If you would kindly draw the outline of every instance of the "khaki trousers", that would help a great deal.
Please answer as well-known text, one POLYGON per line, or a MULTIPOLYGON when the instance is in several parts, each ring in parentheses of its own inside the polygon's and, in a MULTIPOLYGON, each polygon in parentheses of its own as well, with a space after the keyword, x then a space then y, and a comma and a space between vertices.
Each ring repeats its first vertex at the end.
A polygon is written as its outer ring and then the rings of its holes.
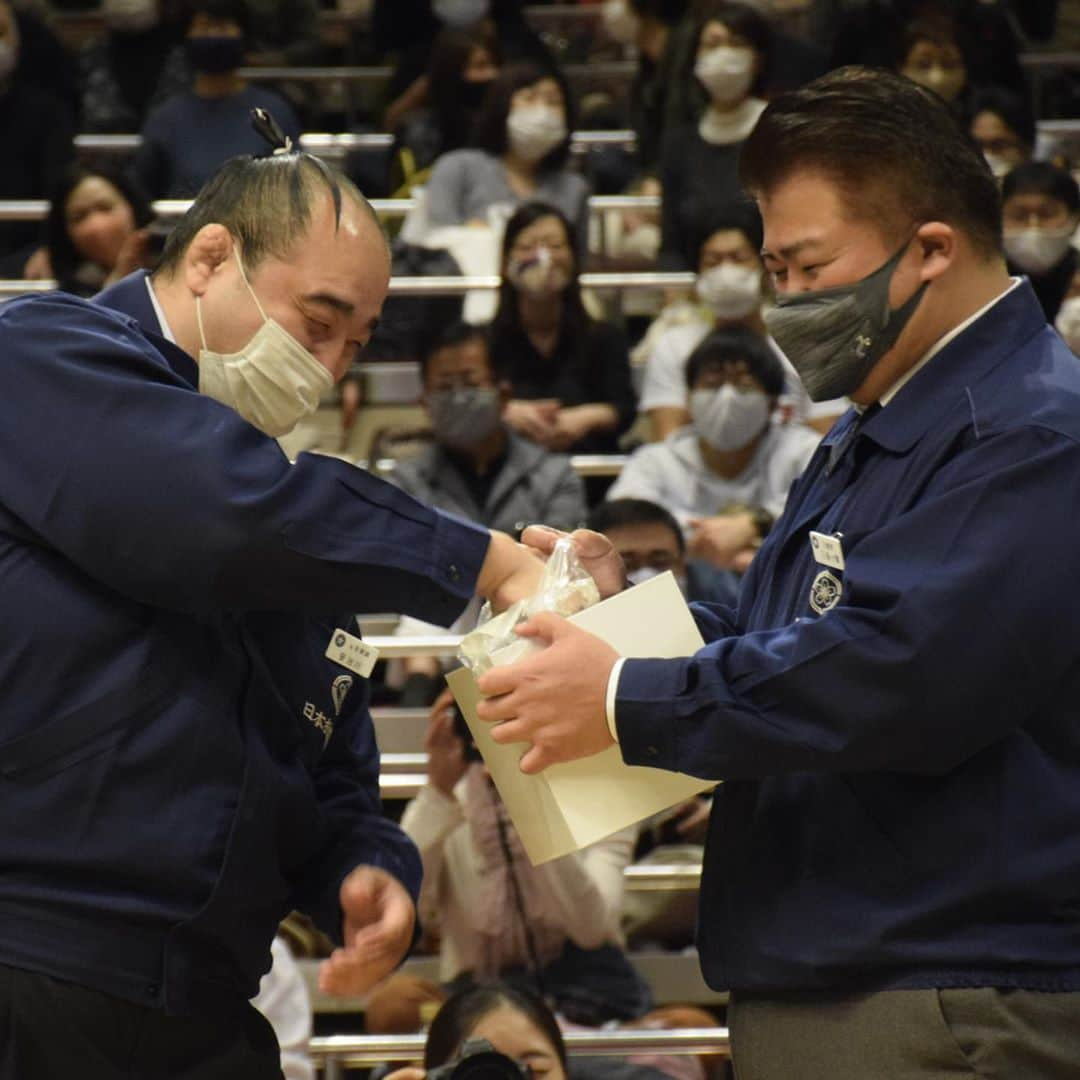
POLYGON ((1080 1076, 1080 993, 1053 993, 979 988, 895 991, 849 996, 808 994, 775 999, 732 996, 728 1016, 736 1080, 952 1080, 966 1076, 1000 1080, 1078 1080, 1080 1076))

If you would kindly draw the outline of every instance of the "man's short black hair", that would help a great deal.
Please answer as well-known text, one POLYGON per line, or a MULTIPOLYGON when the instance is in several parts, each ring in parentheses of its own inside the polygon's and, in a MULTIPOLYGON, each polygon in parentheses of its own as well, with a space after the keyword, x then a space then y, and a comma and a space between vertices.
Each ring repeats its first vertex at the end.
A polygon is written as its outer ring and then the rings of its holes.
POLYGON ((691 232, 694 256, 693 267, 699 266, 704 246, 718 231, 737 230, 745 236, 755 254, 759 254, 763 242, 762 221, 755 203, 747 199, 739 202, 730 202, 725 205, 701 212, 691 223, 691 232))
POLYGON ((1058 200, 1072 213, 1080 212, 1080 187, 1070 173, 1051 163, 1034 161, 1018 165, 1005 176, 1002 187, 1003 201, 1015 195, 1044 195, 1058 200))
POLYGON ((747 329, 736 327, 712 332, 693 350, 686 362, 685 374, 687 387, 692 389, 703 373, 710 369, 741 361, 745 363, 748 371, 761 385, 765 393, 771 397, 778 397, 784 392, 785 378, 782 364, 774 351, 763 337, 747 329))
POLYGON ((156 273, 169 278, 179 266, 184 253, 199 230, 210 224, 221 224, 239 241, 246 269, 251 272, 265 257, 285 258, 296 241, 307 232, 318 195, 329 194, 333 200, 335 221, 340 221, 344 196, 348 196, 378 224, 373 209, 351 181, 312 154, 293 152, 256 157, 243 155, 229 159, 202 188, 191 206, 170 232, 156 273))
POLYGON ((906 78, 887 71, 848 66, 829 73, 798 90, 777 96, 768 106, 741 150, 740 177, 744 188, 755 196, 770 193, 796 173, 819 171, 839 186, 853 214, 863 221, 878 224, 889 243, 899 245, 919 222, 942 221, 963 232, 977 252, 988 258, 1001 256, 1001 211, 998 187, 979 148, 943 99, 906 78))
POLYGON ((537 170, 542 172, 561 168, 567 160, 570 150, 570 134, 574 129, 575 119, 569 87, 561 72, 532 62, 520 62, 503 68, 486 93, 478 114, 470 143, 472 147, 483 150, 495 157, 502 157, 509 148, 507 123, 514 94, 545 79, 553 79, 560 87, 565 106, 567 137, 539 161, 537 170))
POLYGON ((966 112, 969 128, 980 114, 987 112, 998 116, 1018 137, 1030 152, 1036 140, 1036 120, 1029 103, 1020 96, 1007 88, 996 86, 989 86, 976 90, 970 98, 966 112))
POLYGON ((197 15, 203 14, 217 21, 232 21, 239 26, 245 38, 249 37, 251 26, 251 13, 246 0, 189 0, 186 6, 187 22, 188 28, 197 15))
POLYGON ((680 554, 685 555, 685 538, 677 521, 667 509, 651 501, 635 498, 621 498, 601 502, 589 513, 586 523, 586 528, 606 535, 611 530, 616 528, 658 524, 669 529, 675 538, 680 554))
POLYGON ((461 319, 447 324, 434 327, 422 338, 419 355, 422 382, 426 382, 432 359, 436 353, 444 349, 453 348, 475 340, 483 345, 492 381, 497 384, 503 380, 506 374, 505 369, 493 354, 490 342, 490 335, 486 327, 470 324, 461 319))

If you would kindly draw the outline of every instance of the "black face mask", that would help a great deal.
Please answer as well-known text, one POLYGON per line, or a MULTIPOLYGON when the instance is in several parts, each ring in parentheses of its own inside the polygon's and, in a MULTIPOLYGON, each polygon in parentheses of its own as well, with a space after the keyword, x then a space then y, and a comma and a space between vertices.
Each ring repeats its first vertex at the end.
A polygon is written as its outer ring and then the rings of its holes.
POLYGON ((468 110, 478 109, 493 81, 491 78, 480 82, 463 81, 459 90, 459 100, 461 105, 468 110))
POLYGON ((236 36, 217 35, 219 36, 198 36, 187 39, 185 45, 189 62, 196 71, 207 74, 222 74, 236 69, 242 66, 244 58, 244 38, 236 36))

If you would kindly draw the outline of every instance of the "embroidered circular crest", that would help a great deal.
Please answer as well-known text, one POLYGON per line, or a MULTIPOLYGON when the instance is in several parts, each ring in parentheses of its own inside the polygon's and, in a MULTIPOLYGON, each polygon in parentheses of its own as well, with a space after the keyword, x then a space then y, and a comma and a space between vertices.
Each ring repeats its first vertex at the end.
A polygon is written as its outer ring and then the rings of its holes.
POLYGON ((810 592, 810 606, 817 614, 822 614, 834 607, 840 600, 843 589, 842 582, 828 570, 823 570, 817 574, 812 584, 810 592))
POLYGON ((346 640, 344 635, 340 633, 335 635, 334 642, 335 645, 340 648, 344 647, 346 640))

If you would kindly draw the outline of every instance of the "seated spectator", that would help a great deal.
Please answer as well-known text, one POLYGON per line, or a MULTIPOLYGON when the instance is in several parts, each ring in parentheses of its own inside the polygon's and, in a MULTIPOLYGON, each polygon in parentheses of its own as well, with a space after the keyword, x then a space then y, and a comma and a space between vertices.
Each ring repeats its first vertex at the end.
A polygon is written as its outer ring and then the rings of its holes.
POLYGON ((477 118, 482 100, 499 71, 498 43, 482 25, 468 30, 444 29, 435 41, 422 93, 422 103, 396 122, 394 174, 391 186, 397 197, 405 197, 414 186, 423 184, 428 180, 430 167, 440 155, 465 147, 477 118))
POLYGON ((567 531, 578 527, 585 517, 583 484, 565 456, 551 454, 508 427, 503 418, 510 400, 510 387, 491 355, 486 330, 458 322, 435 333, 421 354, 423 392, 422 403, 433 428, 434 444, 417 457, 399 462, 390 478, 397 485, 425 503, 515 535, 529 523, 544 523, 567 531))
POLYGON ((1080 188, 1068 172, 1046 162, 1031 162, 1018 166, 1005 177, 1002 188, 1004 245, 1010 272, 1027 274, 1049 322, 1054 322, 1072 282, 1080 257, 1072 242, 1080 220, 1080 188))
MULTIPOLYGON (((529 523, 542 523, 570 531, 580 525, 586 514, 584 486, 566 456, 553 454, 515 432, 505 421, 511 387, 492 359, 486 329, 457 322, 430 336, 420 354, 423 386, 422 403, 432 425, 434 444, 416 457, 400 461, 388 479, 421 501, 516 536, 529 523)), ((402 685, 400 705, 429 705, 443 688, 442 668, 437 658, 408 657, 387 678, 402 685)), ((398 634, 442 634, 444 630, 413 619, 402 619, 398 634)), ((477 613, 476 605, 470 605, 448 632, 463 633, 473 628, 477 613)))
POLYGON ((234 155, 265 152, 265 141, 251 127, 250 110, 255 107, 266 109, 294 142, 299 140, 300 127, 293 109, 280 95, 260 87, 248 86, 237 70, 244 65, 249 16, 244 0, 193 0, 186 32, 186 51, 195 75, 193 89, 173 96, 151 112, 142 131, 142 144, 135 157, 135 173, 151 198, 192 198, 224 161, 234 155))
MULTIPOLYGON (((440 982, 454 987, 501 978, 529 988, 540 983, 561 1014, 574 1022, 592 1025, 640 1017, 650 1008, 650 991, 623 953, 620 924, 625 869, 633 854, 636 828, 630 827, 581 851, 533 867, 499 796, 447 692, 433 705, 424 746, 428 754, 427 782, 403 812, 402 826, 419 848, 425 873, 418 907, 424 927, 436 929, 440 940, 440 982)), ((387 1011, 409 979, 390 979, 379 994, 387 1011)))
POLYGON ((688 269, 694 267, 693 224, 743 199, 736 172, 740 149, 766 105, 761 97, 772 38, 767 21, 753 9, 740 3, 722 4, 697 24, 691 71, 707 93, 710 101, 698 120, 667 129, 660 170, 664 196, 662 219, 661 263, 668 270, 688 269))
POLYGON ((1055 323, 1056 328, 1071 350, 1080 358, 1080 269, 1077 269, 1074 273, 1064 300, 1059 310, 1055 323))
POLYGON ((609 499, 600 503, 590 512, 586 527, 603 534, 610 540, 623 561, 628 581, 634 586, 670 570, 688 602, 711 602, 733 604, 736 598, 738 582, 730 573, 687 559, 686 542, 682 529, 675 517, 662 505, 643 499, 625 497, 609 499))
POLYGON ((103 0, 102 11, 105 33, 87 42, 79 56, 82 109, 82 130, 89 132, 133 132, 142 128, 149 110, 173 94, 187 88, 189 76, 186 64, 180 66, 173 58, 173 52, 182 36, 182 29, 164 13, 164 0, 103 0))
POLYGON ((646 363, 639 410, 648 417, 653 441, 659 441, 690 422, 685 368, 692 350, 712 331, 739 327, 762 337, 775 352, 785 371, 785 388, 779 399, 782 418, 806 422, 824 433, 846 408, 846 403, 834 401, 811 402, 795 370, 767 333, 762 316, 765 274, 760 255, 762 239, 760 217, 749 205, 714 214, 700 226, 696 250, 697 287, 695 303, 677 299, 662 312, 636 349, 646 363))
POLYGON ((1031 159, 1035 145, 1036 131, 1035 120, 1027 103, 1010 91, 995 87, 975 91, 968 106, 969 132, 982 150, 987 163, 996 178, 1001 179, 1015 167, 1031 159))
POLYGON ((760 336, 742 328, 711 333, 693 352, 686 364, 686 382, 690 392, 691 425, 672 433, 662 442, 641 447, 633 454, 609 492, 609 498, 637 497, 667 506, 687 532, 690 555, 720 569, 744 572, 758 545, 782 511, 791 483, 800 475, 818 443, 818 434, 799 424, 778 424, 769 419, 784 388, 784 370, 772 349, 760 336))
POLYGON ((153 217, 149 201, 125 173, 115 170, 78 164, 71 167, 61 183, 50 195, 50 210, 46 221, 47 249, 51 272, 61 289, 82 296, 89 296, 139 268, 151 269, 157 253, 152 250, 152 235, 148 228, 153 217))
MULTIPOLYGON (((10 2, 0 0, 0 146, 0 199, 38 199, 57 186, 73 154, 74 117, 67 105, 43 87, 33 84, 26 71, 18 20, 10 2)), ((40 223, 25 221, 0 223, 0 275, 9 278, 22 277, 28 261, 38 249, 41 236, 40 223)), ((35 277, 48 276, 43 267, 29 272, 35 277)))
POLYGON ((254 66, 311 66, 323 63, 326 50, 322 40, 319 23, 320 3, 316 0, 247 0, 251 22, 247 63, 254 66))
POLYGON ((968 83, 967 63, 959 40, 959 31, 951 20, 939 17, 913 20, 904 31, 896 57, 895 70, 927 89, 936 93, 951 105, 959 106, 968 83))
POLYGON ((486 93, 473 133, 472 148, 449 152, 436 162, 426 189, 426 214, 432 227, 473 223, 489 224, 498 229, 522 202, 538 198, 558 208, 582 238, 587 227, 587 181, 567 168, 570 132, 574 126, 568 92, 562 77, 534 65, 519 64, 504 69, 486 93))
POLYGON ((283 1080, 314 1080, 315 1072, 307 1049, 313 1028, 311 1003, 303 975, 284 938, 278 934, 271 944, 271 969, 261 978, 258 995, 251 1002, 272 1026, 280 1049, 283 1080))
POLYGON ((634 422, 635 406, 626 343, 621 331, 610 324, 592 319, 584 309, 578 285, 578 251, 575 233, 566 217, 553 206, 533 202, 520 207, 507 224, 502 247, 502 279, 498 308, 492 328, 491 349, 496 365, 505 370, 515 394, 505 418, 516 431, 550 450, 595 453, 614 452, 618 436, 634 422))

